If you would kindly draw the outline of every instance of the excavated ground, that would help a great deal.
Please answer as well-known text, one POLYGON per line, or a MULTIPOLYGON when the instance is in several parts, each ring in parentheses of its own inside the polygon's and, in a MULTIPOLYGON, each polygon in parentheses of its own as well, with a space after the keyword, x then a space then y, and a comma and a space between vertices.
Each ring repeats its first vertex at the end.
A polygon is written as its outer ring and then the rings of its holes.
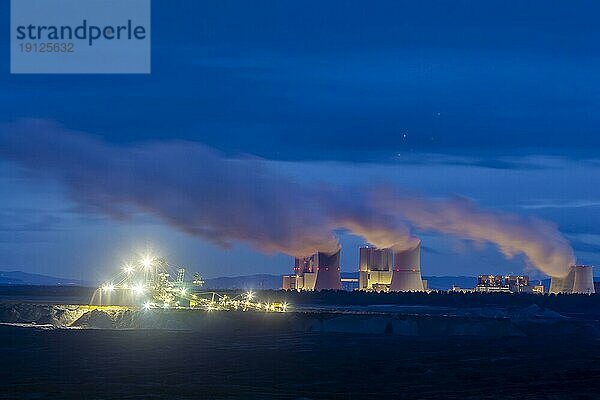
POLYGON ((534 306, 509 312, 501 311, 492 312, 488 309, 474 309, 467 313, 437 313, 430 310, 409 313, 392 309, 386 311, 357 309, 341 312, 322 310, 308 310, 284 313, 268 313, 251 311, 209 312, 198 310, 172 309, 161 309, 139 310, 120 307, 102 307, 67 305, 49 305, 29 303, 0 303, 0 323, 6 323, 53 328, 140 329, 160 329, 198 331, 217 334, 231 332, 273 333, 316 332, 399 335, 406 336, 485 336, 500 337, 556 335, 583 335, 591 337, 600 337, 600 328, 598 321, 580 320, 565 317, 557 313, 534 306))
POLYGON ((285 314, 254 312, 205 312, 197 310, 137 310, 115 307, 101 308, 75 305, 4 302, 0 304, 0 377, 0 399, 366 399, 380 398, 421 399, 600 399, 600 334, 596 314, 565 315, 534 305, 523 307, 408 307, 404 306, 334 307, 304 307, 285 314))

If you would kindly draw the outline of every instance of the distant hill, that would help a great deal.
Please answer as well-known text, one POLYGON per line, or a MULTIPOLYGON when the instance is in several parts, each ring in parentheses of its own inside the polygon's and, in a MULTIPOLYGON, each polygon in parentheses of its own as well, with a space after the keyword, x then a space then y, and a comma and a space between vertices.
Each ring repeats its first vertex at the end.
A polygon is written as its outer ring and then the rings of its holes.
POLYGON ((87 286, 91 287, 95 286, 94 283, 74 279, 60 278, 44 275, 28 273, 20 271, 0 271, 0 285, 40 285, 55 286, 59 285, 80 286, 87 286))

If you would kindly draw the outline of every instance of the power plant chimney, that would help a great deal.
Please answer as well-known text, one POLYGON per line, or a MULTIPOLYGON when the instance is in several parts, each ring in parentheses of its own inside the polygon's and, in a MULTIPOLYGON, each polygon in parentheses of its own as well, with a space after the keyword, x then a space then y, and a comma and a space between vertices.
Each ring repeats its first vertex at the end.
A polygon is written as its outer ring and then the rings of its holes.
POLYGON ((424 291, 423 280, 422 282, 420 267, 420 242, 415 248, 408 250, 397 252, 394 255, 394 269, 390 287, 390 291, 424 291))
POLYGON ((341 290, 342 288, 341 284, 340 261, 340 249, 336 253, 330 254, 320 252, 316 254, 317 258, 317 264, 318 268, 315 286, 314 290, 341 290))

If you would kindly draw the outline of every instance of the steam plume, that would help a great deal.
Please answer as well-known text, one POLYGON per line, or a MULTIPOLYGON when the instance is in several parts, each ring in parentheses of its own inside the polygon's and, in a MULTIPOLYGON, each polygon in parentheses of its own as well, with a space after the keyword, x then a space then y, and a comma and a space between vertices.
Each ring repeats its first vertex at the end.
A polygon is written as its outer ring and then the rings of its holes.
POLYGON ((375 203, 377 208, 384 209, 398 218, 420 229, 450 234, 477 241, 495 243, 504 255, 510 258, 522 253, 531 264, 550 276, 565 276, 568 272, 568 267, 575 264, 574 253, 568 241, 560 233, 555 224, 534 218, 526 218, 506 213, 498 213, 480 210, 469 200, 462 198, 456 198, 448 200, 433 200, 409 196, 389 190, 377 192, 375 203))
POLYGON ((85 133, 70 131, 50 122, 41 120, 24 120, 0 126, 0 156, 18 162, 31 169, 57 178, 64 182, 77 202, 116 218, 128 218, 140 211, 151 213, 180 230, 225 246, 234 241, 246 241, 264 252, 281 252, 293 255, 306 255, 316 251, 333 252, 340 248, 333 231, 345 229, 380 247, 413 248, 418 241, 411 233, 411 227, 452 234, 471 239, 495 243, 507 257, 522 253, 535 266, 551 276, 564 276, 573 260, 572 249, 554 225, 539 220, 483 211, 465 200, 435 201, 403 195, 390 189, 374 191, 300 184, 269 169, 263 161, 255 159, 229 159, 211 149, 196 143, 186 142, 153 143, 128 147, 113 146, 85 133))

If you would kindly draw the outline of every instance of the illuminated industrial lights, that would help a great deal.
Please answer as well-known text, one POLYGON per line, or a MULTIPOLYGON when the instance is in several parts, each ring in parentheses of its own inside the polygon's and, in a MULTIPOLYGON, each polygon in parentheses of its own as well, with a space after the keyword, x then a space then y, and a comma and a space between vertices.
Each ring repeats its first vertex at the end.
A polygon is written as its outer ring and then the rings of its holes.
POLYGON ((115 287, 114 284, 110 283, 106 283, 108 284, 103 285, 102 290, 104 291, 111 292, 113 291, 115 287))
POLYGON ((148 269, 152 266, 153 262, 153 258, 149 256, 144 256, 140 261, 140 262, 144 269, 148 269))
MULTIPOLYGON (((181 268, 178 269, 177 281, 170 279, 171 274, 169 268, 173 268, 165 260, 157 258, 149 253, 144 253, 132 263, 128 262, 121 264, 120 273, 97 289, 101 293, 109 294, 109 292, 127 290, 127 294, 119 292, 122 296, 111 299, 112 296, 99 297, 101 303, 105 302, 110 304, 111 300, 115 300, 127 302, 132 305, 137 304, 141 309, 158 308, 179 308, 202 309, 210 312, 236 310, 240 309, 244 311, 251 310, 270 312, 285 312, 287 308, 287 303, 271 302, 260 302, 253 300, 258 296, 250 290, 234 296, 212 292, 202 292, 198 291, 200 285, 189 286, 183 279, 179 278, 181 268)), ((94 304, 94 295, 89 303, 94 304)))
POLYGON ((129 275, 130 273, 131 275, 134 271, 134 267, 130 264, 126 264, 124 268, 123 269, 124 272, 129 275))
POLYGON ((136 295, 139 295, 144 293, 145 289, 144 285, 140 283, 133 285, 132 289, 136 295))

